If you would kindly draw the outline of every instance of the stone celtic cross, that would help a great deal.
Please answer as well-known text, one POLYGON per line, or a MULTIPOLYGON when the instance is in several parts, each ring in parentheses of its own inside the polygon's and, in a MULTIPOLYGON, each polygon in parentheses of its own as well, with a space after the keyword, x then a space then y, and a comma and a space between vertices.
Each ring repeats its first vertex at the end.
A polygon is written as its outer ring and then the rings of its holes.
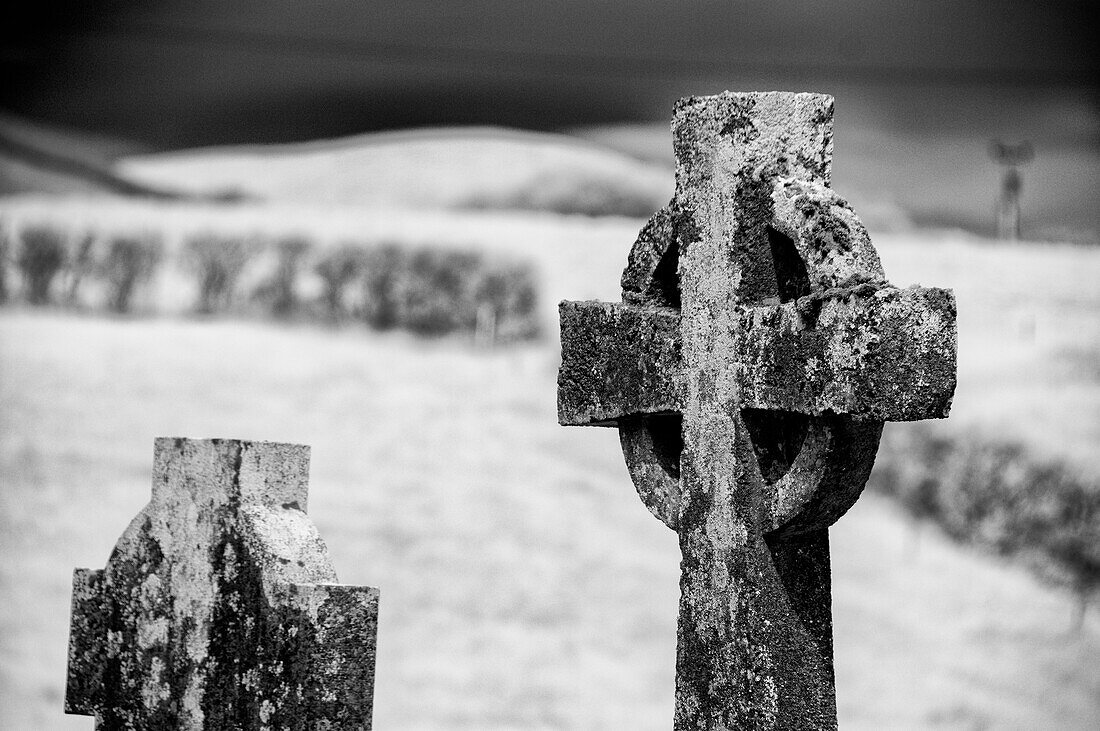
POLYGON ((161 439, 155 445, 152 499, 122 534, 104 570, 76 569, 74 575, 65 712, 96 717, 96 729, 370 729, 378 601, 378 589, 338 584, 325 545, 305 512, 308 486, 309 447, 297 445, 227 440, 161 439))
POLYGON ((829 190, 833 99, 818 94, 728 93, 678 103, 672 124, 677 164, 675 196, 641 230, 622 277, 623 303, 564 302, 560 305, 562 352, 557 398, 561 425, 617 426, 633 483, 647 507, 679 535, 682 569, 676 669, 675 729, 772 729, 836 727, 828 528, 856 501, 872 466, 884 421, 946 417, 954 391, 956 354, 955 305, 950 290, 889 285, 864 227, 845 202, 829 190))

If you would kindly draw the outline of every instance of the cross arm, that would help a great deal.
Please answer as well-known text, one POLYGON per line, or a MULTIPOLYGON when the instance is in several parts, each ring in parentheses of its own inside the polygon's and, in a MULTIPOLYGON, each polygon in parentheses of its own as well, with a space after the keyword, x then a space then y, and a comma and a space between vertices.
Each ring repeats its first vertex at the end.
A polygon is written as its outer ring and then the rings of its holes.
POLYGON ((73 575, 73 584, 66 692, 64 705, 66 713, 80 715, 94 715, 100 701, 103 669, 106 662, 108 618, 103 599, 104 570, 76 569, 73 575))
POLYGON ((773 307, 745 308, 739 313, 738 324, 740 407, 818 414, 828 411, 866 418, 897 421, 947 417, 955 387, 956 357, 955 300, 950 290, 914 287, 903 289, 884 287, 868 295, 853 295, 814 302, 812 297, 773 307))
POLYGON ((619 418, 627 415, 679 411, 681 404, 679 381, 681 368, 679 311, 673 308, 589 301, 585 302, 564 301, 559 306, 562 348, 562 362, 558 379, 558 417, 561 425, 615 426, 619 418))
MULTIPOLYGON (((737 336, 739 407, 817 414, 829 412, 873 419, 899 421, 947 417, 955 386, 956 360, 955 300, 950 290, 914 287, 903 289, 884 287, 870 293, 801 298, 778 306, 743 307, 734 320, 737 336)), ((681 411, 682 376, 680 314, 673 308, 614 303, 565 301, 559 307, 562 330, 562 362, 558 382, 559 424, 615 426, 623 416, 681 411)))
POLYGON ((323 583, 319 584, 290 584, 277 587, 274 592, 280 620, 281 657, 284 664, 281 672, 261 676, 260 684, 267 683, 266 691, 273 697, 293 696, 297 688, 302 697, 299 713, 309 720, 312 728, 371 728, 379 596, 378 589, 371 587, 323 583))

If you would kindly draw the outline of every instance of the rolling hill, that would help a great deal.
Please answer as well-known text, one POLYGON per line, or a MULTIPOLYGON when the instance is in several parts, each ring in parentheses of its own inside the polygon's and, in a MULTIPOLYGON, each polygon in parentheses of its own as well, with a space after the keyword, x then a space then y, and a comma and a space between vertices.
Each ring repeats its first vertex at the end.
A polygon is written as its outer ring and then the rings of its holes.
POLYGON ((298 144, 216 148, 123 158, 118 164, 120 174, 144 185, 178 188, 197 196, 236 190, 246 197, 272 202, 370 207, 522 209, 594 214, 647 215, 669 199, 673 183, 668 170, 590 142, 563 135, 496 128, 441 128, 370 134, 332 140, 298 144))

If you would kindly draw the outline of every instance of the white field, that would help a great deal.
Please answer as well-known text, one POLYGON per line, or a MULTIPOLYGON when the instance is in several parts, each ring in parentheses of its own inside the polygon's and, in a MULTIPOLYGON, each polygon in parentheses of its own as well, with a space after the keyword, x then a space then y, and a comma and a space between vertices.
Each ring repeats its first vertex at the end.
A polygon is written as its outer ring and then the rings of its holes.
MULTIPOLYGON (((1100 249, 1065 244, 994 242, 958 232, 877 233, 873 237, 889 279, 900 287, 915 284, 953 288, 958 302, 960 379, 951 419, 935 426, 948 431, 959 429, 991 439, 1025 441, 1041 455, 1065 460, 1100 475, 1100 269, 1100 249)), ((304 233, 320 247, 355 241, 477 249, 534 261, 541 272, 545 331, 556 334, 556 303, 561 299, 617 299, 619 275, 641 221, 621 218, 591 218, 543 213, 471 212, 294 204, 221 206, 214 204, 150 202, 112 198, 68 199, 27 196, 0 201, 0 216, 16 228, 37 221, 61 221, 73 232, 158 231, 171 252, 189 234, 210 230, 248 234, 304 233)), ((194 305, 194 277, 169 264, 143 296, 156 301, 159 310, 182 314, 194 305)), ((319 291, 320 282, 303 277, 305 292, 319 291)))
MULTIPOLYGON (((71 567, 102 567, 114 541, 148 497, 152 439, 159 435, 236 437, 301 442, 314 446, 310 513, 327 539, 341 580, 381 587, 382 605, 375 712, 377 728, 668 728, 671 719, 678 552, 673 534, 650 516, 633 492, 612 430, 559 428, 554 416, 555 341, 484 353, 457 341, 422 342, 403 335, 178 318, 122 319, 9 309, 0 314, 0 707, 10 728, 91 728, 91 720, 60 715, 71 567)), ((1100 722, 1100 612, 1092 610, 1081 633, 1069 633, 1072 598, 1011 565, 949 543, 929 528, 916 543, 914 527, 895 507, 869 494, 832 530, 839 714, 843 728, 1097 728, 1100 722)), ((1100 429, 1100 251, 1058 246, 1001 246, 960 236, 907 234, 875 239, 892 281, 954 287, 959 301, 960 382, 953 415, 937 428, 1022 439, 1043 455, 1064 456, 1095 476, 1100 429)), ((244 206, 233 210, 191 205, 22 199, 0 207, 17 222, 48 216, 104 228, 154 227, 173 240, 200 227, 308 231, 321 243, 352 238, 481 247, 533 258, 541 270, 549 332, 558 298, 615 298, 620 267, 641 221, 521 215, 244 206)))

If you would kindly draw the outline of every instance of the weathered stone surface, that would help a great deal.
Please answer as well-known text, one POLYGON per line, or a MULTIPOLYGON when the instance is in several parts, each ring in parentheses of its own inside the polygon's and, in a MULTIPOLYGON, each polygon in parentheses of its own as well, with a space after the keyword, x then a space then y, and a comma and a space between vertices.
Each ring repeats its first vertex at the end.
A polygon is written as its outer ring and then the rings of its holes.
POLYGON ((680 101, 673 118, 678 183, 674 199, 645 225, 632 249, 622 279, 624 304, 564 302, 561 307, 563 356, 559 382, 559 420, 562 424, 617 426, 631 477, 646 507, 679 534, 682 558, 675 722, 676 729, 835 728, 827 528, 856 501, 871 470, 884 420, 945 417, 955 388, 955 307, 951 292, 935 289, 898 289, 888 284, 866 230, 847 204, 828 188, 833 100, 824 94, 729 93, 680 101))
POLYGON ((955 382, 955 308, 951 293, 937 289, 883 287, 860 294, 843 295, 815 304, 812 314, 801 309, 802 300, 773 307, 748 308, 737 311, 733 344, 740 407, 792 411, 808 414, 841 413, 861 418, 897 421, 946 417, 955 382))
MULTIPOLYGON (((954 298, 945 289, 899 288, 869 285, 832 291, 826 299, 807 296, 786 304, 736 308, 732 321, 739 407, 789 411, 815 415, 833 412, 863 418, 898 421, 946 417, 954 387, 956 354, 954 298)), ((679 412, 686 382, 681 354, 680 313, 672 308, 596 302, 563 302, 559 309, 563 329, 562 364, 559 375, 559 422, 564 425, 618 426, 621 416, 679 412)))
POLYGON ((558 309, 563 326, 562 363, 558 377, 559 399, 559 422, 563 424, 615 426, 617 417, 624 414, 658 413, 680 410, 678 388, 680 353, 679 314, 674 309, 595 302, 563 302, 558 309))
POLYGON ((152 499, 121 536, 104 571, 75 570, 65 712, 96 716, 98 729, 245 729, 370 729, 378 603, 377 589, 338 584, 323 542, 306 514, 309 449, 305 446, 229 440, 157 439, 155 449, 152 499))

